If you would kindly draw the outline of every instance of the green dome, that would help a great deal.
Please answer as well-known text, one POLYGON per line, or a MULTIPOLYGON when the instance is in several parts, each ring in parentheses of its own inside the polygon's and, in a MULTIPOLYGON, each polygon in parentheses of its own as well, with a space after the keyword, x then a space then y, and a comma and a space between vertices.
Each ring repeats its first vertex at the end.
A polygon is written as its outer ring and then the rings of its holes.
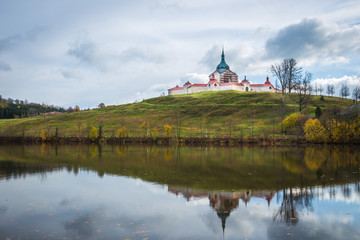
POLYGON ((225 61, 224 49, 222 49, 221 61, 217 66, 217 70, 220 74, 229 69, 229 66, 225 61))

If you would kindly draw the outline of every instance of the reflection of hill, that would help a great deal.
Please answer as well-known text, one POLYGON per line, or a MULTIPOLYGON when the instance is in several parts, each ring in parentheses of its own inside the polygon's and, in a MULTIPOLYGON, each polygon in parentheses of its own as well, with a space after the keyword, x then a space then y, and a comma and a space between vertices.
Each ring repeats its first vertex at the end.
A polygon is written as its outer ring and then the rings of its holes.
POLYGON ((99 175, 110 174, 140 178, 144 180, 172 186, 180 186, 195 189, 224 189, 225 191, 235 189, 252 189, 254 192, 259 189, 282 189, 286 187, 295 187, 321 185, 329 185, 354 182, 359 180, 359 150, 332 147, 284 148, 263 148, 246 146, 239 148, 180 147, 130 146, 65 145, 33 145, 29 146, 13 145, 0 146, 0 162, 4 165, 0 166, 0 173, 2 177, 16 176, 19 172, 24 176, 31 173, 52 171, 61 168, 65 168, 76 173, 81 169, 96 171, 99 175))

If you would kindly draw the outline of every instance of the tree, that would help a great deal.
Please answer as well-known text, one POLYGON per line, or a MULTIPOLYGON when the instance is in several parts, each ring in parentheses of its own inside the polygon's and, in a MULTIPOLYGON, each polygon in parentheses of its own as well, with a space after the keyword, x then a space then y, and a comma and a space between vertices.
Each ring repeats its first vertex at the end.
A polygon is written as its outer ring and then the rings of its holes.
POLYGON ((319 85, 318 90, 320 94, 321 96, 324 89, 322 85, 319 85))
POLYGON ((165 127, 164 128, 166 136, 169 137, 171 133, 172 129, 172 126, 171 126, 167 124, 163 126, 165 127))
POLYGON ((312 78, 312 74, 308 72, 306 72, 304 77, 299 78, 295 83, 294 88, 296 91, 298 95, 299 112, 301 113, 301 111, 305 108, 307 103, 310 98, 310 97, 312 90, 310 83, 310 82, 312 78))
POLYGON ((288 58, 290 59, 285 59, 279 64, 272 65, 270 69, 271 73, 276 77, 280 84, 282 93, 282 117, 284 117, 285 113, 285 95, 287 88, 289 92, 290 93, 294 86, 295 81, 297 81, 302 72, 302 68, 296 66, 297 64, 296 60, 292 58, 288 58))
POLYGON ((287 75, 288 81, 287 79, 288 85, 288 92, 291 93, 291 91, 294 87, 296 82, 300 78, 302 70, 302 69, 303 68, 295 66, 297 65, 297 61, 293 58, 288 58, 290 59, 284 59, 284 62, 287 66, 288 71, 287 75))
POLYGON ((305 139, 308 141, 318 143, 322 143, 327 141, 326 129, 323 127, 318 119, 313 119, 309 118, 305 123, 304 129, 305 135, 305 139))
POLYGON ((344 85, 343 83, 340 90, 340 94, 342 98, 347 97, 350 95, 349 90, 349 89, 346 83, 344 85))
POLYGON ((98 108, 104 108, 105 106, 105 104, 104 103, 100 103, 98 106, 98 108))
POLYGON ((318 106, 317 106, 315 110, 315 117, 318 118, 321 116, 322 112, 321 108, 318 106))
POLYGON ((329 97, 330 95, 333 96, 335 91, 334 90, 334 85, 330 84, 328 85, 327 86, 327 93, 329 97))
POLYGON ((356 103, 358 99, 359 101, 360 99, 360 86, 358 86, 354 88, 353 93, 353 97, 355 100, 356 103))
POLYGON ((77 104, 74 108, 75 112, 79 112, 80 110, 80 108, 77 104))

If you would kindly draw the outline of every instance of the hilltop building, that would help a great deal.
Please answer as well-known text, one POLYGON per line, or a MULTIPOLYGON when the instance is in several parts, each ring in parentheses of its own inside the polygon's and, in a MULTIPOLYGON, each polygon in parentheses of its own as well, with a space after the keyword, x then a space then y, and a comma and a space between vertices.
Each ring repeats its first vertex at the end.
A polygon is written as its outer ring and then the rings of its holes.
POLYGON ((186 82, 183 86, 177 86, 168 90, 168 95, 188 94, 206 91, 221 91, 232 90, 243 91, 266 92, 278 92, 282 90, 275 88, 269 80, 268 76, 264 84, 251 84, 250 81, 246 79, 246 75, 240 83, 238 80, 238 75, 234 72, 231 71, 229 65, 226 63, 225 58, 224 49, 222 49, 221 62, 217 66, 215 71, 209 75, 209 79, 208 83, 204 84, 186 82))

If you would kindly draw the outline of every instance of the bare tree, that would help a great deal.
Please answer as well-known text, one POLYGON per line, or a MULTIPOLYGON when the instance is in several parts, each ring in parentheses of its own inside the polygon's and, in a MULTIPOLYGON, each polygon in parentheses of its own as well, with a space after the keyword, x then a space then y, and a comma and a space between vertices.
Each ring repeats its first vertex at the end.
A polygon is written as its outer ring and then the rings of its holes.
POLYGON ((312 74, 308 72, 305 72, 305 76, 298 80, 297 81, 294 88, 298 95, 299 112, 300 112, 305 108, 308 101, 309 101, 312 90, 312 88, 310 84, 310 82, 312 78, 312 74))
POLYGON ((356 86, 353 91, 353 96, 355 100, 356 103, 359 99, 360 101, 360 86, 356 86))
POLYGON ((287 79, 288 84, 287 89, 288 87, 288 92, 291 93, 291 91, 294 87, 297 80, 298 81, 301 75, 302 69, 301 67, 297 67, 297 62, 294 58, 290 58, 288 59, 284 59, 284 61, 283 61, 287 66, 288 71, 287 75, 288 81, 287 79))
POLYGON ((343 83, 340 90, 340 94, 342 98, 347 97, 350 95, 349 89, 346 83, 344 85, 343 83))
POLYGON ((318 92, 318 86, 316 82, 314 85, 313 91, 315 91, 316 96, 318 92))
POLYGON ((301 75, 302 69, 301 67, 297 67, 297 61, 292 58, 288 58, 290 59, 285 59, 279 64, 272 65, 270 69, 271 73, 276 77, 280 84, 282 93, 282 107, 283 111, 282 112, 284 118, 285 112, 285 95, 287 88, 288 90, 289 94, 294 87, 297 80, 298 81, 301 75))
POLYGON ((285 111, 285 98, 286 88, 288 84, 288 79, 287 75, 288 71, 288 67, 285 63, 285 61, 284 61, 280 64, 275 63, 277 64, 271 66, 270 70, 274 77, 275 76, 279 82, 281 87, 282 97, 282 116, 284 119, 285 111))
POLYGON ((329 97, 330 95, 333 96, 335 92, 334 89, 334 85, 330 84, 328 85, 327 86, 327 93, 329 97))
POLYGON ((318 90, 320 94, 321 96, 324 89, 322 85, 319 85, 318 90))

